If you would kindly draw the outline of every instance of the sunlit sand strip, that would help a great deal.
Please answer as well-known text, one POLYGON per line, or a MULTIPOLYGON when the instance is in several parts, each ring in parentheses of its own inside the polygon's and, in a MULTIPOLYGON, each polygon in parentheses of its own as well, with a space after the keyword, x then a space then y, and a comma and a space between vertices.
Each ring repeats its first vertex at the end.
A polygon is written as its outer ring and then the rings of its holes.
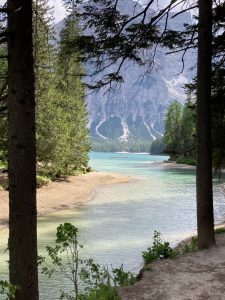
MULTIPOLYGON (((92 172, 78 176, 71 176, 65 181, 56 182, 52 182, 45 186, 37 190, 37 198, 38 216, 44 215, 52 212, 72 208, 77 205, 84 203, 92 199, 96 189, 102 186, 113 184, 119 184, 131 182, 135 179, 130 176, 126 176, 118 174, 112 174, 100 172, 92 172)), ((7 226, 8 222, 8 191, 0 191, 0 228, 7 226)))

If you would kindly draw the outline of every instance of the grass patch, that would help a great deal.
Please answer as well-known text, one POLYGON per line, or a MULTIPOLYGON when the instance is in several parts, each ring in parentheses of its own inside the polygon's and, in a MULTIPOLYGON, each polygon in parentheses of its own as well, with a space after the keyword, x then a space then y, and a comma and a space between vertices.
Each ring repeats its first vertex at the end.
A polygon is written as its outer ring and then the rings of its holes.
POLYGON ((190 241, 184 243, 181 247, 181 254, 184 254, 198 251, 198 244, 197 237, 192 237, 190 241))
POLYGON ((221 234, 224 234, 225 232, 225 228, 223 227, 215 229, 215 234, 219 234, 217 235, 221 234))
MULTIPOLYGON (((184 254, 198 251, 198 241, 197 236, 193 236, 192 238, 191 236, 191 240, 186 241, 178 245, 178 251, 182 254, 184 254)), ((218 228, 214 231, 216 235, 224 234, 225 232, 225 227, 220 227, 222 228, 218 228)))
POLYGON ((43 185, 47 185, 51 180, 49 177, 42 175, 38 175, 36 176, 37 188, 39 188, 43 186, 43 185))

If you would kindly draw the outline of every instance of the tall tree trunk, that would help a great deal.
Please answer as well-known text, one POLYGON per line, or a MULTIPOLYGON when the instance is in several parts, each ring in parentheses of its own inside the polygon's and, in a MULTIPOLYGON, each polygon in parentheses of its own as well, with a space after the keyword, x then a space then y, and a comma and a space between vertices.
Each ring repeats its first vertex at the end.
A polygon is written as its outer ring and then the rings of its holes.
POLYGON ((212 56, 212 0, 199 0, 199 12, 198 45, 198 62, 197 85, 197 171, 196 169, 197 177, 197 214, 198 236, 198 246, 200 250, 215 244, 214 226, 213 203, 212 180, 212 162, 211 139, 211 115, 210 111, 211 103, 211 78, 212 56))
POLYGON ((16 294, 16 300, 38 300, 38 294, 37 248, 37 235, 36 220, 37 216, 36 209, 36 164, 35 141, 35 108, 33 58, 32 31, 32 0, 8 0, 8 29, 9 35, 8 44, 9 66, 8 64, 9 83, 8 90, 9 96, 8 100, 9 122, 9 204, 10 208, 9 219, 9 257, 10 283, 20 286, 16 294))

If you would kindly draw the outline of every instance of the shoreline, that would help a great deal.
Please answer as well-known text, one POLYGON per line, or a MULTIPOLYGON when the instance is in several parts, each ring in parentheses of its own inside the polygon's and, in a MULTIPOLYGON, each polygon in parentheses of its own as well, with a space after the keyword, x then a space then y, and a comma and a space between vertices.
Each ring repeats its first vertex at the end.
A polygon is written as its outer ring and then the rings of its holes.
MULTIPOLYGON (((104 186, 116 184, 122 184, 132 182, 135 178, 131 176, 109 173, 99 172, 95 171, 77 176, 69 176, 66 180, 58 181, 51 182, 43 186, 37 190, 37 215, 38 217, 54 212, 74 208, 74 207, 88 202, 93 199, 95 194, 98 189, 104 186)), ((0 191, 0 230, 8 226, 9 203, 7 191, 0 191)))
POLYGON ((200 251, 185 253, 173 259, 157 260, 151 263, 148 270, 147 268, 141 275, 141 279, 133 285, 119 288, 119 295, 122 300, 138 300, 150 299, 154 300, 163 299, 174 299, 178 300, 193 299, 212 299, 210 300, 216 299, 220 300, 224 299, 225 289, 224 285, 225 267, 224 269, 225 259, 224 253, 225 249, 225 233, 216 235, 216 245, 200 251))
POLYGON ((162 166, 163 167, 169 169, 183 169, 196 170, 196 166, 192 165, 184 164, 179 164, 173 161, 163 161, 162 166))

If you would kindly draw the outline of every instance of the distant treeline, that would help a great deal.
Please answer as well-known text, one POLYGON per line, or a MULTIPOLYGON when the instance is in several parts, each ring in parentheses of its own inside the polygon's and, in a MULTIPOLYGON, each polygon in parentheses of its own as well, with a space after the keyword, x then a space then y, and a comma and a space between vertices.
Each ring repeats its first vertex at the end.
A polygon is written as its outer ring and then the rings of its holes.
POLYGON ((140 140, 132 141, 124 142, 126 141, 121 141, 117 139, 108 139, 103 141, 102 139, 92 139, 91 141, 92 149, 93 151, 102 152, 116 152, 121 151, 134 152, 138 153, 139 152, 145 152, 150 153, 151 143, 151 141, 144 141, 140 140))
POLYGON ((165 148, 164 139, 165 138, 161 137, 156 139, 152 142, 150 149, 150 154, 155 155, 161 155, 165 154, 165 148))
POLYGON ((195 164, 195 110, 193 106, 189 104, 183 105, 179 101, 174 101, 169 107, 165 119, 165 131, 164 136, 158 138, 153 141, 143 140, 132 140, 125 142, 118 139, 110 139, 104 140, 95 138, 91 140, 92 148, 93 151, 104 152, 115 152, 119 151, 138 152, 145 152, 149 153, 153 155, 170 155, 170 159, 176 161, 180 163, 184 163, 195 164))
POLYGON ((180 163, 196 164, 196 144, 195 140, 196 136, 195 121, 195 109, 194 104, 188 103, 183 106, 180 102, 176 101, 169 106, 166 116, 165 121, 165 131, 163 140, 164 146, 163 152, 170 154, 170 160, 174 160, 180 163))

